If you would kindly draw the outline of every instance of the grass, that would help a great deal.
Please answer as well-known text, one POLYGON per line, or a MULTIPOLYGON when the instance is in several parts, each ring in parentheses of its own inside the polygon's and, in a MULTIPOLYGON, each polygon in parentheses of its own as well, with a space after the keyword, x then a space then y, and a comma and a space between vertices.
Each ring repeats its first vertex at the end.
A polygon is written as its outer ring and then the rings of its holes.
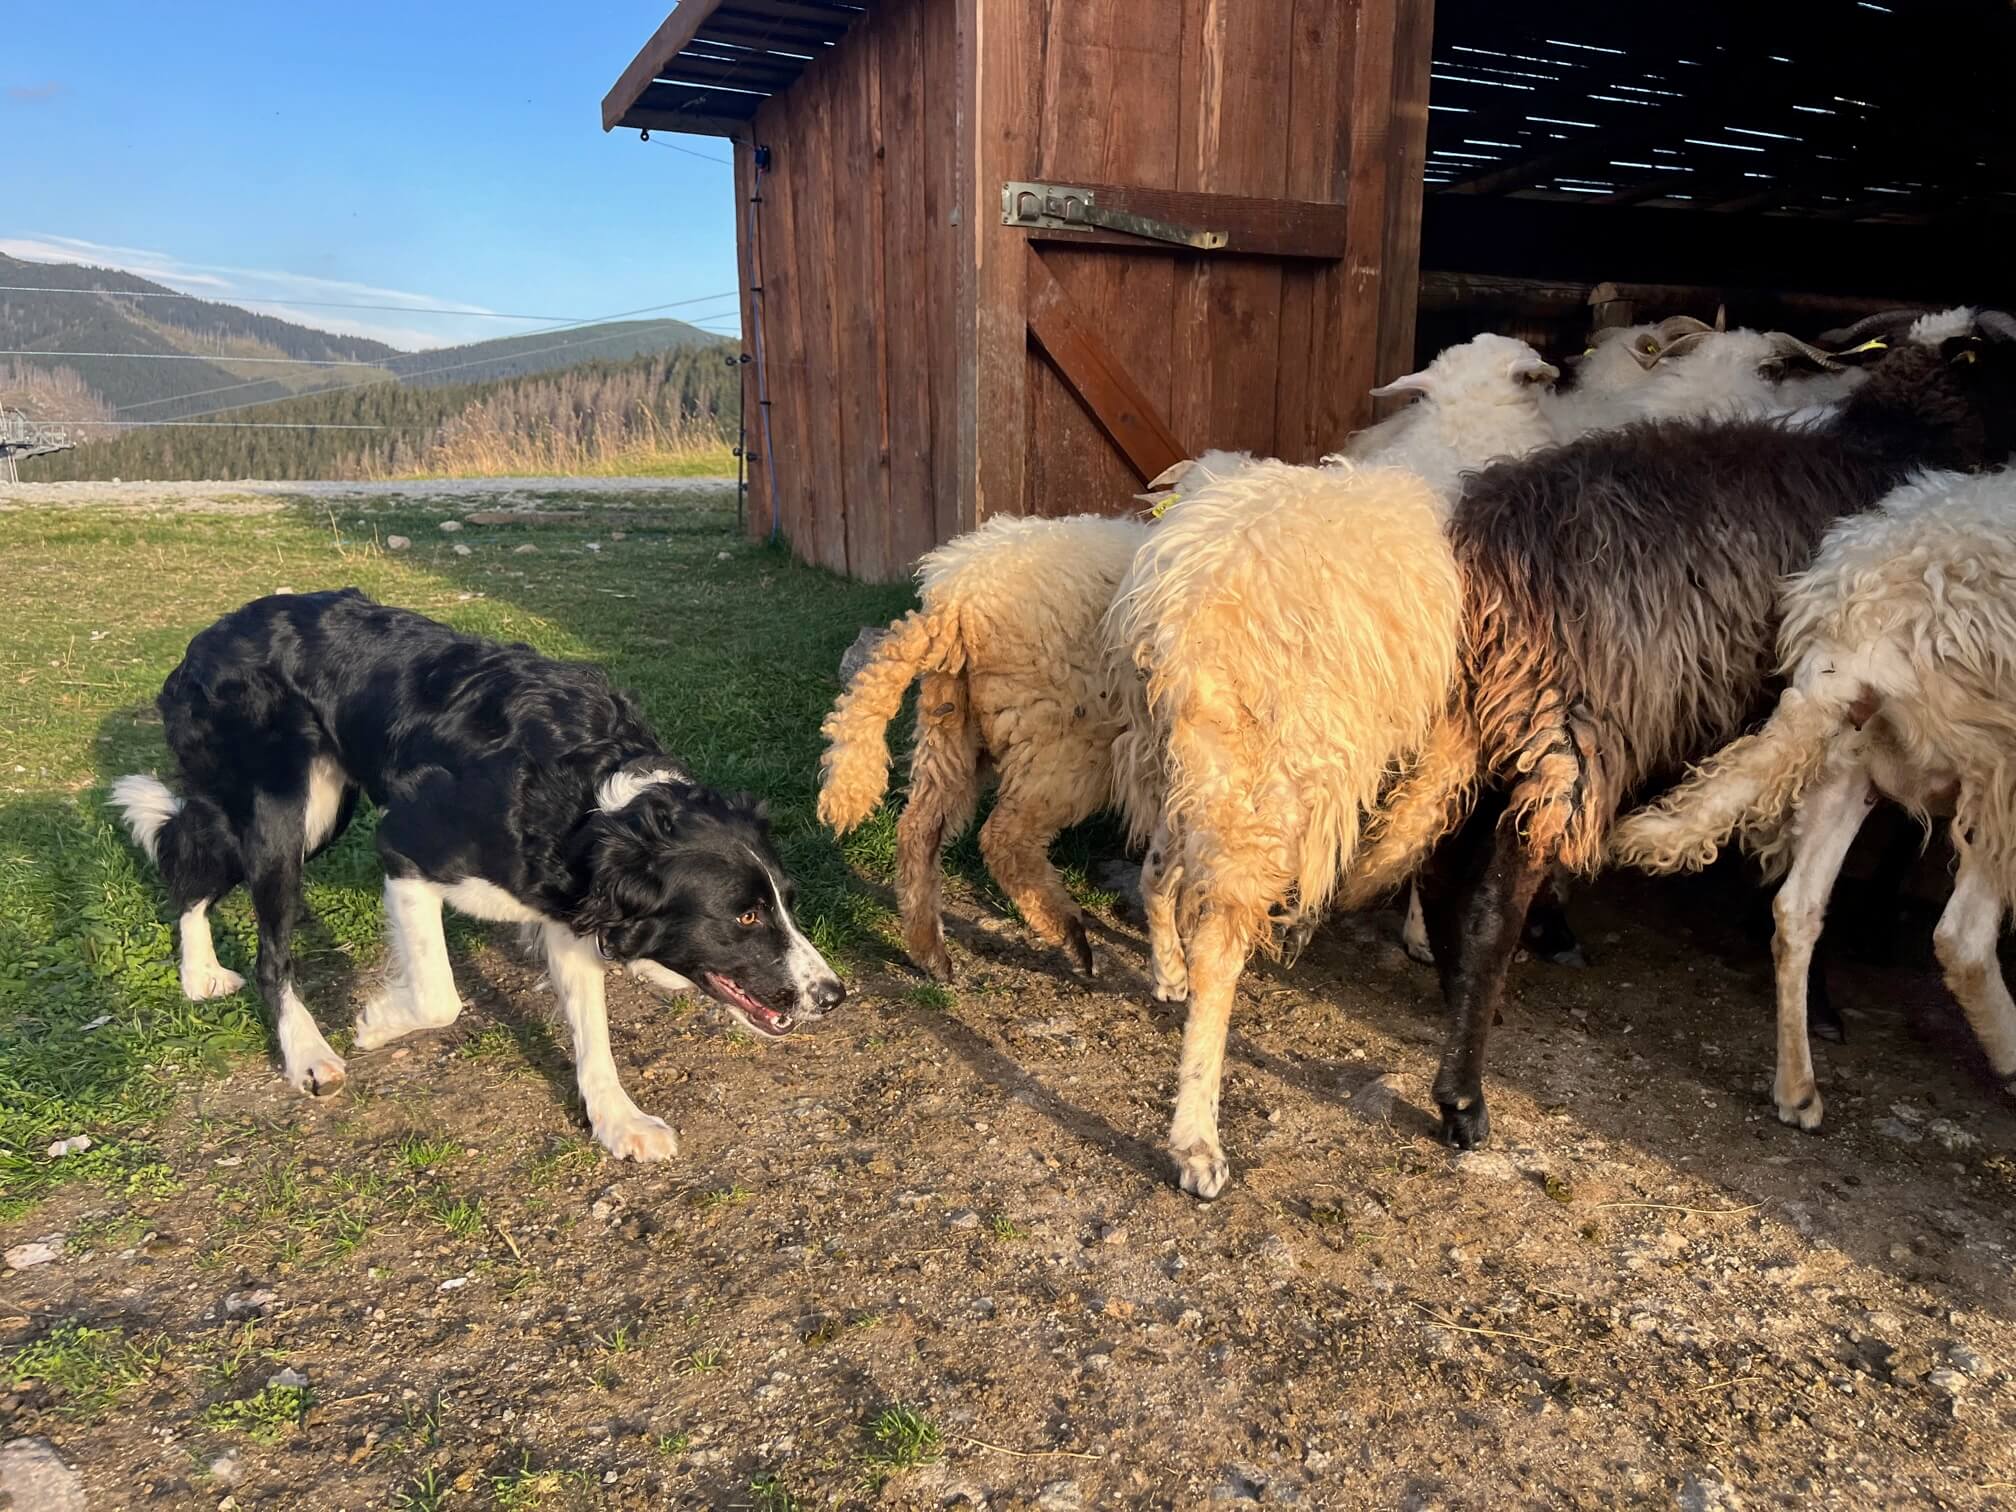
POLYGON ((488 1477, 491 1504, 502 1512, 522 1512, 547 1505, 555 1498, 591 1491, 595 1483, 591 1473, 580 1469, 531 1469, 530 1451, 521 1451, 520 1462, 513 1470, 488 1477))
POLYGON ((292 1436, 301 1428, 312 1399, 307 1387, 269 1384, 252 1397, 215 1403, 203 1413, 203 1422, 211 1427, 240 1433, 257 1443, 272 1445, 292 1436))
POLYGON ((912 1406, 897 1404, 882 1409, 866 1426, 865 1433, 868 1442, 862 1457, 872 1465, 891 1470, 909 1468, 934 1462, 942 1453, 942 1433, 935 1423, 912 1406))
POLYGON ((803 1504, 775 1473, 765 1473, 754 1477, 749 1484, 749 1491, 752 1499, 747 1505, 759 1512, 800 1512, 803 1504))
POLYGON ((430 1138, 417 1135, 409 1135, 399 1141, 395 1152, 398 1163, 410 1171, 422 1172, 431 1170, 462 1155, 465 1147, 461 1141, 445 1137, 430 1138))
MULTIPOLYGON (((530 527, 470 526, 450 537, 436 529, 451 509, 427 503, 424 484, 397 500, 305 502, 273 514, 238 516, 91 509, 0 512, 0 624, 0 970, 0 1219, 19 1215, 56 1185, 79 1178, 118 1188, 160 1162, 147 1143, 159 1112, 197 1083, 273 1050, 253 993, 192 1005, 179 994, 166 893, 107 813, 103 794, 116 775, 169 767, 151 700, 195 632, 262 591, 352 586, 480 633, 529 641, 550 654, 598 661, 640 701, 664 743, 715 784, 768 797, 780 850, 801 886, 800 920, 817 944, 847 962, 888 953, 888 910, 851 881, 854 866, 886 877, 894 824, 887 813, 838 846, 814 822, 819 723, 836 692, 836 661, 862 625, 886 622, 909 603, 907 589, 849 584, 736 534, 731 492, 626 509, 616 542, 607 498, 557 496, 548 506, 599 511, 593 523, 530 527), (83 1131, 97 1142, 89 1152, 53 1162, 41 1153, 53 1141, 83 1131), (395 533, 415 543, 397 554, 382 546, 395 533)), ((334 1031, 353 987, 378 964, 382 944, 381 883, 368 812, 308 872, 312 920, 297 938, 302 993, 334 1031)), ((242 892, 213 914, 224 964, 249 975, 256 937, 242 892)), ((513 1044, 488 1036, 474 1055, 532 1061, 544 1036, 525 1033, 513 1044)), ((418 1171, 453 1159, 422 1140, 400 1158, 418 1171)), ((482 938, 480 925, 453 922, 451 946, 482 938)), ((293 1241, 315 1255, 333 1248, 327 1233, 293 1241)))
POLYGON ((400 1512, 440 1512, 448 1505, 452 1492, 452 1484, 436 1469, 430 1467, 407 1482, 393 1494, 391 1505, 400 1512))
POLYGON ((61 1324, 7 1356, 3 1370, 12 1390, 19 1391, 32 1382, 49 1391, 61 1416, 89 1423, 105 1415, 131 1390, 152 1375, 162 1360, 158 1345, 135 1343, 119 1328, 96 1328, 74 1321, 61 1324))
POLYGON ((483 1232, 487 1221, 480 1199, 454 1197, 441 1192, 423 1200, 422 1209, 426 1216, 458 1239, 470 1239, 483 1232))

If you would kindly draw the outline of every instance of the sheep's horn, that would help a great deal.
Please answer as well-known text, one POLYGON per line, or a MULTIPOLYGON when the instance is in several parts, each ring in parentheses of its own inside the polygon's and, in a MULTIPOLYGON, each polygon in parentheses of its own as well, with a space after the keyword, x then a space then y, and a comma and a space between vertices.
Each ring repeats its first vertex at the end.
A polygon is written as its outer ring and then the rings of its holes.
POLYGON ((1854 346, 1876 335, 1889 333, 1907 326, 1917 319, 1922 312, 1914 309, 1895 309, 1866 316, 1847 326, 1823 332, 1818 341, 1838 350, 1854 346))
MULTIPOLYGON (((1147 484, 1148 490, 1157 491, 1172 488, 1179 484, 1183 478, 1195 464, 1195 459, 1184 459, 1166 468, 1147 484)), ((1147 497, 1146 495, 1136 495, 1137 499, 1147 497)))
POLYGON ((2016 318, 2001 310, 1984 308, 1977 311, 1976 324, 1980 329, 2001 341, 2016 341, 2016 318))
POLYGON ((1772 344, 1774 356, 1783 357, 1800 356, 1823 370, 1836 371, 1844 366, 1835 355, 1788 333, 1776 330, 1765 333, 1772 344))
POLYGON ((1676 315, 1659 322, 1655 329, 1656 337, 1664 344, 1682 336, 1708 334, 1720 329, 1720 325, 1712 326, 1688 315, 1676 315))
POLYGON ((1726 304, 1718 303, 1714 325, 1714 329, 1719 332, 1727 330, 1726 304))
POLYGON ((1713 335, 1718 334, 1715 328, 1703 325, 1700 329, 1687 332, 1676 337, 1654 355, 1648 367, 1691 352, 1713 335))

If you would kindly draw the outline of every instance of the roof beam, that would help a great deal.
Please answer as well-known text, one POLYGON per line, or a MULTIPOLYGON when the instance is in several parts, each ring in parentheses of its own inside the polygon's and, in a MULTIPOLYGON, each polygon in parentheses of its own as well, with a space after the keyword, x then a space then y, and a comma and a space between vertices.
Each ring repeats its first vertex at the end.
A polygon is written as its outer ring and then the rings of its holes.
POLYGON ((608 131, 620 124, 664 65, 683 49, 722 5, 725 0, 681 0, 625 69, 602 103, 603 130, 608 131))

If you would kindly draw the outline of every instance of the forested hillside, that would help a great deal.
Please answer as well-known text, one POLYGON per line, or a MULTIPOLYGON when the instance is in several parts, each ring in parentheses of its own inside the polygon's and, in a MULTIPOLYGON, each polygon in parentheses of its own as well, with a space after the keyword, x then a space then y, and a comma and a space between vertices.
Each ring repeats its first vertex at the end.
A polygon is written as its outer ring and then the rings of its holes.
POLYGON ((717 343, 619 362, 590 362, 559 372, 485 383, 420 386, 386 380, 231 412, 229 428, 144 428, 21 464, 22 480, 105 479, 337 479, 449 473, 467 475, 652 470, 735 441, 740 399, 740 369, 731 363, 736 347, 717 343), (307 428, 362 425, 366 430, 307 428))

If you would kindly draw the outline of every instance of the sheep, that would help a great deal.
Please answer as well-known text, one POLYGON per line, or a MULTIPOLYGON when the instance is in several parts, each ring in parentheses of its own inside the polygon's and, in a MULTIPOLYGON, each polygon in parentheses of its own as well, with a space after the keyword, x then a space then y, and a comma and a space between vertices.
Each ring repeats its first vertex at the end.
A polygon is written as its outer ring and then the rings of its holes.
POLYGON ((941 983, 953 975, 942 924, 940 868, 943 844, 968 824, 978 801, 984 758, 998 776, 997 801, 979 836, 986 865, 1033 930, 1050 944, 1067 948, 1078 971, 1090 977, 1097 969, 1082 915, 1047 856, 1056 833, 1110 805, 1110 748, 1118 729, 1098 638, 1099 622, 1150 527, 1137 519, 999 517, 924 556, 919 566, 921 607, 893 624, 821 726, 826 740, 817 813, 828 827, 842 834, 863 822, 884 797, 888 773, 886 730, 912 681, 920 681, 909 793, 898 827, 898 898, 904 947, 913 963, 941 983))
POLYGON ((1737 732, 1766 688, 1776 624, 1776 579, 1806 565, 1834 520, 1866 509, 1918 468, 1975 469, 2007 455, 2016 439, 2016 348, 1997 323, 1962 309, 1918 322, 1832 414, 1804 427, 1770 419, 1644 421, 1470 477, 1449 529, 1466 588, 1463 667, 1455 695, 1412 771, 1393 789, 1342 901, 1378 895, 1434 851, 1429 925, 1454 1026, 1433 1089, 1447 1143, 1469 1149, 1489 1138, 1482 1075, 1485 1046, 1526 907, 1552 864, 1592 873, 1604 859, 1611 821, 1626 795, 1709 753, 1737 732))
POLYGON ((1780 1120, 1813 1131, 1824 1117, 1807 1035, 1807 971, 1840 865, 1878 792, 1927 822, 1934 811, 1948 816, 1958 865, 1955 887, 1933 938, 1945 976, 1999 1077, 2016 1092, 2016 1011, 1995 956, 2001 922, 2016 904, 2016 474, 1930 474, 1894 490, 1872 513, 1836 524, 1816 557, 1782 592, 1781 662, 1790 683, 1764 728, 1729 745, 1658 804, 1622 820, 1611 839, 1612 859, 1658 873, 1703 866, 1736 834, 1786 879, 1775 900, 1778 1030, 1773 1099, 1780 1120))
POLYGON ((1655 325, 1602 333, 1577 369, 1574 383, 1553 394, 1546 408, 1557 435, 1564 441, 1644 419, 1721 416, 1800 414, 1810 420, 1858 386, 1864 374, 1837 362, 1829 353, 1784 332, 1712 328, 1683 316, 1655 325))
MULTIPOLYGON (((968 822, 978 798, 982 759, 990 759, 999 777, 995 807, 981 833, 982 850, 991 872, 1041 938, 1067 948, 1078 970, 1089 977, 1097 969, 1082 916, 1047 858, 1056 833, 1110 805, 1114 699, 1105 683, 1098 627, 1129 561, 1152 529, 1147 523, 1083 516, 1052 520, 1000 517, 927 555, 919 565, 921 609, 892 625, 821 726, 828 743, 822 759, 821 820, 840 834, 862 823, 881 801, 889 781, 886 730, 911 682, 922 677, 909 797, 898 827, 898 900, 904 946, 913 963, 939 981, 951 979, 951 960, 944 941, 939 872, 942 843, 968 822)), ((1423 372, 1395 380, 1385 391, 1418 393, 1421 400, 1378 426, 1372 444, 1454 480, 1456 464, 1475 465, 1548 439, 1539 396, 1559 372, 1523 343, 1489 335, 1445 352, 1423 372)), ((1155 483, 1193 486, 1253 465, 1246 454, 1219 451, 1171 469, 1155 483)), ((1150 493, 1159 506, 1175 495, 1150 493)))
POLYGON ((1363 824, 1394 764, 1409 761, 1444 707, 1457 662, 1461 593, 1436 491, 1410 470, 1339 465, 1306 468, 1264 460, 1182 496, 1137 554, 1107 616, 1106 637, 1128 705, 1113 755, 1117 789, 1133 835, 1148 846, 1141 884, 1150 919, 1157 996, 1189 999, 1169 1146, 1184 1191, 1215 1199, 1230 1178, 1217 1120, 1224 1045, 1236 983, 1252 950, 1279 952, 1272 925, 1318 915, 1351 867, 1363 824), (1170 948, 1181 935, 1189 958, 1170 948))

